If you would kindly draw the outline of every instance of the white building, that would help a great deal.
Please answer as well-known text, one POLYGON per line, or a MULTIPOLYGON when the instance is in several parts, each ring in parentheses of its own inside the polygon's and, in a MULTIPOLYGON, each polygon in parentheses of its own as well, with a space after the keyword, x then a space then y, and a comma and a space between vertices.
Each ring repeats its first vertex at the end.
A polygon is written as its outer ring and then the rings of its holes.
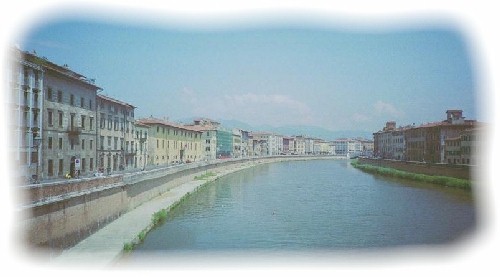
POLYGON ((296 136, 293 141, 294 143, 293 151, 290 151, 295 155, 304 155, 305 153, 305 138, 302 136, 296 136))
POLYGON ((20 51, 14 50, 12 54, 11 68, 7 71, 8 77, 9 92, 7 96, 7 104, 9 115, 10 130, 5 133, 10 135, 9 150, 9 159, 15 163, 11 166, 15 169, 11 171, 16 179, 22 179, 23 182, 29 179, 34 175, 37 175, 36 167, 41 167, 41 149, 40 145, 43 125, 42 123, 43 99, 43 78, 44 70, 41 66, 27 60, 20 51))
POLYGON ((314 139, 310 138, 304 137, 304 154, 309 155, 315 154, 314 153, 314 139))
POLYGON ((352 139, 348 138, 341 138, 333 141, 332 142, 333 145, 335 149, 335 154, 345 156, 350 155, 348 156, 353 157, 361 155, 361 154, 363 150, 363 145, 361 141, 359 140, 352 139))

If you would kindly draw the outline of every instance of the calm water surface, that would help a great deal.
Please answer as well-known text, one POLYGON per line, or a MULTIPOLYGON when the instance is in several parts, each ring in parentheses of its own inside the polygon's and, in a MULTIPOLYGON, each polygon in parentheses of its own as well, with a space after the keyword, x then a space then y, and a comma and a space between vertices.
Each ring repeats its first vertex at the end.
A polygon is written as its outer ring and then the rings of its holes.
POLYGON ((143 243, 132 252, 131 256, 140 256, 143 252, 158 251, 163 252, 201 250, 318 250, 354 249, 393 246, 450 243, 474 229, 476 223, 474 202, 471 192, 462 190, 400 180, 383 178, 365 173, 352 167, 347 160, 317 160, 275 163, 257 166, 222 178, 203 187, 171 211, 165 223, 150 232, 143 243))

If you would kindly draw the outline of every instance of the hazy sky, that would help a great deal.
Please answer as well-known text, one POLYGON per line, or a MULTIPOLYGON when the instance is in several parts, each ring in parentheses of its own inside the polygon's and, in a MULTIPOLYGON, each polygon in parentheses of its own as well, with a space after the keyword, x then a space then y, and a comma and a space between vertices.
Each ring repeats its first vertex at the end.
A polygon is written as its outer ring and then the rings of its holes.
POLYGON ((82 19, 46 21, 34 27, 17 42, 23 50, 34 51, 58 64, 68 64, 71 69, 90 78, 94 78, 105 94, 137 106, 136 117, 148 116, 167 117, 174 120, 198 116, 220 119, 234 119, 255 125, 311 125, 333 130, 352 130, 377 131, 389 120, 396 120, 398 125, 443 120, 447 109, 463 108, 466 118, 477 119, 474 67, 471 54, 459 30, 444 26, 391 29, 345 29, 340 26, 301 23, 293 20, 266 24, 232 27, 229 22, 226 28, 183 27, 176 25, 139 25, 136 21, 110 22, 82 19))

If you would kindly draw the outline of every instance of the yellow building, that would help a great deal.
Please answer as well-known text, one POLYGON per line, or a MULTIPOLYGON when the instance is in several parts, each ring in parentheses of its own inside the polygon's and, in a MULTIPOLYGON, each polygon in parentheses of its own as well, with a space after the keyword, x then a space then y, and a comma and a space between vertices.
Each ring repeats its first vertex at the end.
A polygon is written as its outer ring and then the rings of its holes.
POLYGON ((173 164, 194 162, 202 160, 203 151, 202 150, 201 132, 190 127, 181 125, 161 119, 151 117, 137 120, 138 123, 149 126, 149 130, 147 138, 147 142, 148 148, 147 152, 149 157, 147 161, 147 165, 169 165, 173 164))

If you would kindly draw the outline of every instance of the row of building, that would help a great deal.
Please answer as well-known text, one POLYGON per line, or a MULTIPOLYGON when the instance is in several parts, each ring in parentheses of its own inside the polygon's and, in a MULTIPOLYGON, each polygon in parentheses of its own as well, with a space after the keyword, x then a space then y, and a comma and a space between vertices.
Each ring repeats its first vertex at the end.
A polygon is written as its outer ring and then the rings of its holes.
POLYGON ((32 182, 43 180, 78 176, 86 176, 97 173, 107 173, 156 166, 229 158, 236 158, 252 156, 285 155, 356 155, 373 152, 373 141, 360 139, 340 139, 331 141, 303 136, 285 136, 270 132, 253 132, 246 130, 224 128, 221 124, 213 120, 205 118, 196 119, 190 124, 174 123, 162 118, 135 118, 136 106, 110 97, 102 93, 103 89, 96 85, 95 81, 73 71, 66 65, 61 66, 35 54, 12 48, 12 68, 8 71, 9 93, 7 100, 10 129, 10 160, 14 161, 15 176, 32 182))
POLYGON ((381 130, 373 134, 374 138, 374 156, 385 159, 390 159, 431 163, 437 163, 477 165, 480 152, 481 141, 484 141, 484 125, 474 120, 466 120, 463 116, 463 110, 446 110, 446 117, 443 121, 427 123, 418 126, 414 125, 402 126, 396 127, 396 122, 393 121, 387 122, 385 127, 381 130))

